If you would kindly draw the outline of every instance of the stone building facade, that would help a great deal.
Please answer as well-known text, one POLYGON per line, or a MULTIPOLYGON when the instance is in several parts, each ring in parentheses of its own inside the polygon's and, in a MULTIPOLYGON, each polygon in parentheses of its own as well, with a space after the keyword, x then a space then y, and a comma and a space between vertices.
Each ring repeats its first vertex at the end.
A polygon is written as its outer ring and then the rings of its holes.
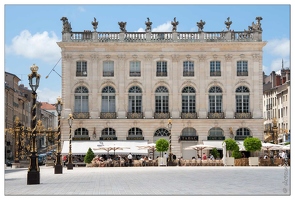
POLYGON ((170 134, 167 127, 168 119, 172 119, 171 139, 172 153, 178 157, 190 158, 198 153, 193 150, 183 150, 187 146, 209 142, 221 148, 221 143, 227 138, 233 138, 240 141, 249 136, 263 140, 263 109, 262 100, 263 92, 262 49, 266 44, 262 39, 261 17, 256 17, 256 22, 243 31, 234 31, 230 29, 231 22, 229 17, 225 23, 227 30, 219 32, 203 32, 205 21, 197 22, 198 32, 177 32, 178 20, 171 21, 172 28, 171 32, 151 32, 152 22, 148 19, 145 32, 126 32, 126 22, 118 22, 121 32, 96 32, 98 24, 95 18, 91 23, 94 31, 73 32, 67 17, 63 17, 62 41, 58 42, 62 56, 62 96, 63 108, 61 124, 62 141, 69 140, 69 126, 67 120, 69 113, 73 113, 72 140, 146 140, 150 143, 155 142, 160 138, 169 139, 170 134))

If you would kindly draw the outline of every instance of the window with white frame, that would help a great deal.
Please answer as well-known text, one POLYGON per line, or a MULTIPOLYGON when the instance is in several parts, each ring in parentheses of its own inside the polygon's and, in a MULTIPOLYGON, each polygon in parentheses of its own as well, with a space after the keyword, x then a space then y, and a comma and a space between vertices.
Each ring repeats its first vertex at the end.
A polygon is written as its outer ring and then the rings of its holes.
POLYGON ((115 100, 115 90, 114 88, 110 86, 107 86, 102 89, 102 103, 101 112, 114 112, 116 111, 115 100))
POLYGON ((128 106, 128 112, 135 113, 141 113, 142 111, 142 92, 140 88, 136 86, 134 86, 129 89, 128 106))
POLYGON ((103 77, 113 77, 114 75, 114 61, 104 61, 103 64, 103 77))
POLYGON ((155 64, 157 64, 157 67, 156 76, 167 76, 167 62, 165 61, 159 61, 155 64))
POLYGON ((169 102, 168 89, 166 87, 162 86, 161 86, 157 88, 155 92, 155 112, 158 113, 168 113, 169 111, 169 102))
POLYGON ((195 113, 196 111, 196 106, 195 89, 192 87, 184 87, 182 91, 182 112, 185 113, 195 113))
POLYGON ((76 88, 75 93, 75 112, 89 112, 88 94, 88 90, 87 88, 83 86, 80 86, 76 88))
POLYGON ((77 61, 76 64, 76 76, 87 76, 87 62, 85 61, 77 61))
POLYGON ((140 77, 141 75, 141 62, 139 61, 130 61, 130 74, 128 74, 132 77, 140 77))
POLYGON ((183 76, 194 76, 194 62, 192 61, 184 61, 183 64, 183 76))
POLYGON ((221 113, 222 111, 222 90, 221 88, 217 86, 214 86, 209 89, 209 112, 212 113, 221 113))
POLYGON ((221 76, 221 62, 219 61, 210 61, 210 76, 221 76))
POLYGON ((248 76, 248 61, 247 61, 241 60, 243 61, 237 61, 237 76, 248 76))
POLYGON ((250 95, 249 90, 248 88, 244 86, 241 86, 236 89, 236 112, 239 113, 249 113, 249 99, 250 95))

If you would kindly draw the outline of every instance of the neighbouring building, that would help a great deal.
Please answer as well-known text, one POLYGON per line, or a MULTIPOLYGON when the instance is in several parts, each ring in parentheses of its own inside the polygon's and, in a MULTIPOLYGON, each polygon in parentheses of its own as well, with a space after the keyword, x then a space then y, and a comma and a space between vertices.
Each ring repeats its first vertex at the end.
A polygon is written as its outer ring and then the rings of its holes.
POLYGON ((198 32, 178 32, 176 18, 171 22, 172 28, 171 32, 152 32, 152 22, 147 18, 145 32, 127 32, 126 27, 127 22, 118 22, 120 32, 97 32, 98 23, 95 19, 84 26, 92 25, 94 30, 72 31, 71 23, 63 16, 62 41, 58 42, 62 57, 62 97, 63 107, 61 123, 62 142, 69 140, 68 114, 72 113, 74 117, 72 128, 72 142, 87 141, 95 141, 99 142, 107 140, 129 141, 144 140, 154 144, 160 137, 169 140, 168 119, 172 119, 171 139, 172 153, 178 157, 189 159, 198 154, 193 150, 183 150, 188 146, 198 144, 211 144, 222 150, 222 143, 224 139, 231 138, 241 142, 247 137, 256 137, 264 141, 262 55, 262 50, 266 43, 262 39, 261 17, 256 17, 256 22, 241 31, 231 30, 231 22, 229 17, 225 23, 226 31, 204 32, 205 20, 197 22, 198 32))
POLYGON ((282 63, 282 69, 276 72, 272 71, 268 77, 264 73, 263 92, 263 107, 265 131, 265 141, 279 144, 282 143, 290 142, 290 136, 291 114, 291 99, 290 76, 290 69, 283 66, 283 60, 282 63), (278 129, 277 134, 273 133, 272 128, 272 121, 275 117, 278 129))

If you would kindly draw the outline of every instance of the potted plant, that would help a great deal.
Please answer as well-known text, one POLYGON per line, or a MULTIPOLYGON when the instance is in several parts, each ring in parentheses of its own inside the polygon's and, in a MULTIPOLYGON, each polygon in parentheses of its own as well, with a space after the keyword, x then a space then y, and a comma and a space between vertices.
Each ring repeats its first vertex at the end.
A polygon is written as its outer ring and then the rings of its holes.
POLYGON ((160 158, 158 160, 158 165, 161 166, 166 165, 166 161, 164 157, 163 159, 163 152, 167 151, 169 148, 169 142, 165 139, 161 138, 157 140, 156 143, 156 151, 160 152, 160 158))
MULTIPOLYGON (((246 151, 254 152, 257 151, 261 150, 262 145, 261 141, 257 138, 251 137, 253 138, 247 137, 248 138, 244 139, 244 146, 246 151)), ((248 158, 249 160, 249 166, 253 166, 254 165, 258 166, 259 164, 259 158, 257 157, 250 157, 248 158)))
MULTIPOLYGON (((234 139, 229 138, 225 140, 224 141, 226 145, 226 153, 228 150, 229 154, 229 155, 234 156, 231 153, 231 152, 236 151, 240 150, 239 149, 239 146, 238 145, 234 139)), ((224 155, 222 156, 226 157, 226 165, 230 165, 234 166, 234 159, 235 159, 234 157, 230 157, 226 155, 224 155)))
POLYGON ((93 159, 95 156, 93 150, 90 148, 89 148, 84 158, 84 162, 85 162, 87 167, 91 166, 91 163, 93 159))
POLYGON ((211 153, 214 157, 216 159, 220 158, 220 154, 216 148, 213 148, 211 152, 211 153))

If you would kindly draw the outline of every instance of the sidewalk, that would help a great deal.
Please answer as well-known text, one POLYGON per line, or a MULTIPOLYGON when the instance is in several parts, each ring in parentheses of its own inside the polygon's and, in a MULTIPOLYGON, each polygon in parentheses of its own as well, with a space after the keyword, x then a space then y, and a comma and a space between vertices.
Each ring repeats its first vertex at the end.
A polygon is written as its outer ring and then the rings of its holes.
POLYGON ((40 166, 40 184, 32 185, 27 185, 27 168, 15 169, 5 168, 4 196, 22 196, 26 195, 39 196, 77 196, 102 195, 106 196, 121 195, 142 195, 146 196, 155 195, 160 195, 165 196, 170 195, 179 196, 188 195, 192 196, 209 195, 237 195, 241 196, 250 195, 290 195, 290 178, 290 167, 197 167, 100 167, 76 167, 72 170, 63 169, 63 174, 54 174, 54 167, 40 166))

